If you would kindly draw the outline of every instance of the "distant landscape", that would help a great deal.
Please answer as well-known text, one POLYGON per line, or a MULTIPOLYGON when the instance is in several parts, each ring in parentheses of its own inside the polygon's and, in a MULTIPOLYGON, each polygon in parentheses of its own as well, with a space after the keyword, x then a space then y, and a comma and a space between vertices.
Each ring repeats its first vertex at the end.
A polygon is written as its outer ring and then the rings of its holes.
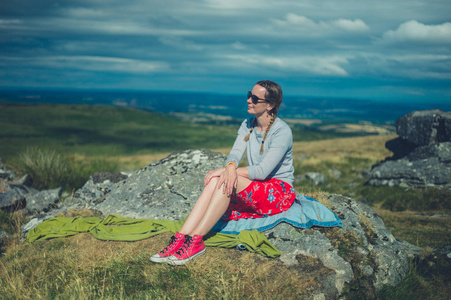
MULTIPOLYGON (((190 115, 192 120, 196 117, 205 120, 225 123, 236 119, 240 120, 247 117, 246 106, 246 91, 241 95, 232 95, 186 92, 138 91, 55 90, 24 90, 2 89, 0 93, 0 101, 5 102, 28 103, 93 104, 135 108, 179 116, 190 115)), ((279 114, 283 119, 307 120, 320 121, 311 123, 312 127, 327 124, 369 122, 380 125, 394 125, 396 120, 405 114, 415 110, 438 109, 446 111, 451 111, 451 103, 415 103, 380 102, 358 99, 328 98, 319 98, 285 95, 279 114)))
MULTIPOLYGON (((66 140, 62 146, 66 149, 93 154, 97 151, 112 154, 138 154, 144 152, 155 152, 181 150, 189 145, 219 148, 232 144, 238 125, 246 116, 246 95, 232 95, 182 92, 58 90, 10 90, 0 90, 0 120, 3 130, 1 134, 2 144, 8 143, 8 147, 0 146, 0 155, 6 157, 18 151, 24 143, 34 143, 52 145, 45 137, 50 136, 58 140, 63 136, 66 140), (97 136, 89 121, 103 122, 108 136, 97 136), (135 109, 137 115, 131 124, 123 121, 132 121, 126 110, 120 111, 113 107, 135 109), (90 105, 92 110, 76 108, 72 105, 90 105), (217 135, 212 130, 212 125, 222 125, 217 135), (101 120, 92 120, 97 113, 101 113, 101 120), (96 148, 88 146, 92 138, 96 148), (20 103, 20 112, 14 112, 20 103), (55 104, 65 104, 70 106, 55 106, 55 104), (37 104, 48 104, 45 106, 34 106, 37 104), (79 125, 77 120, 84 120, 79 125), (192 141, 187 142, 187 135, 192 141), (148 124, 150 118, 153 125, 148 124), (98 105, 106 107, 101 109, 98 105)), ((364 100, 348 99, 297 97, 289 95, 285 97, 278 115, 290 124, 294 132, 294 141, 316 140, 329 138, 385 134, 395 134, 395 121, 404 114, 417 110, 434 109, 451 110, 451 104, 385 103, 364 100)))

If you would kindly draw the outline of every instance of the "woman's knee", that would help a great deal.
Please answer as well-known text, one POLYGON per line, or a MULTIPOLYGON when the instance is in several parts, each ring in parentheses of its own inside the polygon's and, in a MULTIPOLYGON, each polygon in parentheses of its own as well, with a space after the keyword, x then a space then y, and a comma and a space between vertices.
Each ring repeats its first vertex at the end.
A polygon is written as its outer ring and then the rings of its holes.
POLYGON ((218 177, 214 177, 208 182, 206 186, 204 186, 204 190, 203 188, 204 193, 213 193, 218 183, 219 179, 218 177))
POLYGON ((212 187, 216 187, 219 181, 219 177, 214 177, 212 178, 211 178, 208 184, 207 185, 207 186, 212 187))

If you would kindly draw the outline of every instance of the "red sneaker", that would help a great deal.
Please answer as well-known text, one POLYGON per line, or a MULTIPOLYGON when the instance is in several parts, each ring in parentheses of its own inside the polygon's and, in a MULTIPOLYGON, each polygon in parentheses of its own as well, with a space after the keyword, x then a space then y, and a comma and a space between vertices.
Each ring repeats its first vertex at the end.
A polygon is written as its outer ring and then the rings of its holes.
POLYGON ((172 255, 181 248, 185 241, 185 235, 178 232, 177 231, 176 235, 171 237, 171 240, 167 247, 160 252, 151 256, 150 260, 157 263, 160 263, 169 261, 169 257, 172 255))
POLYGON ((189 236, 187 235, 184 243, 182 247, 170 257, 169 263, 176 265, 183 265, 196 257, 201 255, 205 253, 206 251, 205 245, 203 240, 203 236, 199 235, 189 236))

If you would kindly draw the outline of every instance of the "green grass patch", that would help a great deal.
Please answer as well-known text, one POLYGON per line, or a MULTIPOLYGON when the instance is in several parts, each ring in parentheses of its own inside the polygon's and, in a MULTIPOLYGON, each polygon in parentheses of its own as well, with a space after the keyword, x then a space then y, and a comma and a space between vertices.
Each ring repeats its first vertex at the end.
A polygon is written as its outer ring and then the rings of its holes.
POLYGON ((103 156, 166 152, 184 150, 191 148, 219 148, 231 145, 234 140, 238 127, 228 126, 200 125, 188 123, 162 114, 133 109, 108 106, 47 104, 22 104, 2 103, 0 107, 0 125, 3 129, 0 133, 0 154, 3 159, 10 158, 23 151, 30 146, 44 147, 67 153, 94 156, 103 156))
POLYGON ((382 187, 362 186, 360 193, 367 199, 373 203, 383 202, 382 208, 391 210, 392 211, 403 211, 407 210, 422 211, 442 211, 451 210, 451 191, 432 187, 428 188, 408 189, 400 187, 382 187))
POLYGON ((408 273, 402 282, 396 286, 385 286, 378 294, 377 299, 442 299, 449 299, 451 288, 449 284, 451 277, 450 271, 451 267, 451 263, 449 258, 444 258, 438 262, 433 263, 429 261, 424 263, 420 262, 411 262, 408 273))
POLYGON ((12 168, 19 176, 27 174, 32 178, 32 187, 40 190, 51 189, 61 187, 65 190, 70 191, 77 189, 83 186, 89 178, 91 174, 97 171, 115 172, 119 170, 119 165, 117 161, 100 158, 93 158, 82 160, 78 160, 65 154, 61 154, 53 150, 32 147, 27 149, 9 162, 8 166, 12 168))
POLYGON ((326 160, 313 164, 306 163, 301 160, 295 160, 295 175, 303 175, 309 172, 319 172, 326 176, 327 180, 320 186, 316 187, 308 180, 304 180, 295 184, 295 188, 301 190, 305 190, 321 188, 321 189, 330 193, 335 193, 340 194, 358 199, 364 197, 363 193, 360 193, 358 186, 359 187, 365 184, 366 180, 360 175, 371 165, 373 161, 369 159, 349 156, 343 158, 338 162, 334 162, 326 160))
MULTIPOLYGON (((233 145, 241 120, 237 120, 235 125, 222 126, 211 124, 197 124, 159 113, 127 108, 96 105, 35 104, 21 104, 5 102, 0 102, 0 125, 2 129, 0 133, 0 157, 8 159, 24 151, 28 147, 33 146, 44 147, 71 154, 76 154, 92 156, 115 156, 180 151, 193 148, 219 149, 233 145)), ((293 131, 294 141, 307 141, 332 138, 340 135, 311 131, 295 127, 293 131)))

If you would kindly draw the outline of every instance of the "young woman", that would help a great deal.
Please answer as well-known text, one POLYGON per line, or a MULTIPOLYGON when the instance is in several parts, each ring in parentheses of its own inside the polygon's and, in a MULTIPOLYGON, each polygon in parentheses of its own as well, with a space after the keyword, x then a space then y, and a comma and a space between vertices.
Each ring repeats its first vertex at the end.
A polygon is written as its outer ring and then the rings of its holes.
POLYGON ((182 265, 196 257, 205 253, 206 249, 202 237, 210 231, 220 218, 224 220, 235 220, 243 218, 257 218, 276 214, 289 209, 295 200, 295 193, 292 187, 294 170, 292 156, 292 133, 290 127, 276 115, 282 101, 282 91, 279 85, 271 81, 265 80, 258 82, 247 95, 247 112, 254 116, 244 120, 239 129, 237 138, 223 168, 210 171, 204 178, 204 189, 180 231, 173 236, 168 246, 160 252, 151 257, 152 262, 166 262, 178 265, 182 265), (246 150, 249 166, 245 167, 238 167, 240 160, 246 150))

